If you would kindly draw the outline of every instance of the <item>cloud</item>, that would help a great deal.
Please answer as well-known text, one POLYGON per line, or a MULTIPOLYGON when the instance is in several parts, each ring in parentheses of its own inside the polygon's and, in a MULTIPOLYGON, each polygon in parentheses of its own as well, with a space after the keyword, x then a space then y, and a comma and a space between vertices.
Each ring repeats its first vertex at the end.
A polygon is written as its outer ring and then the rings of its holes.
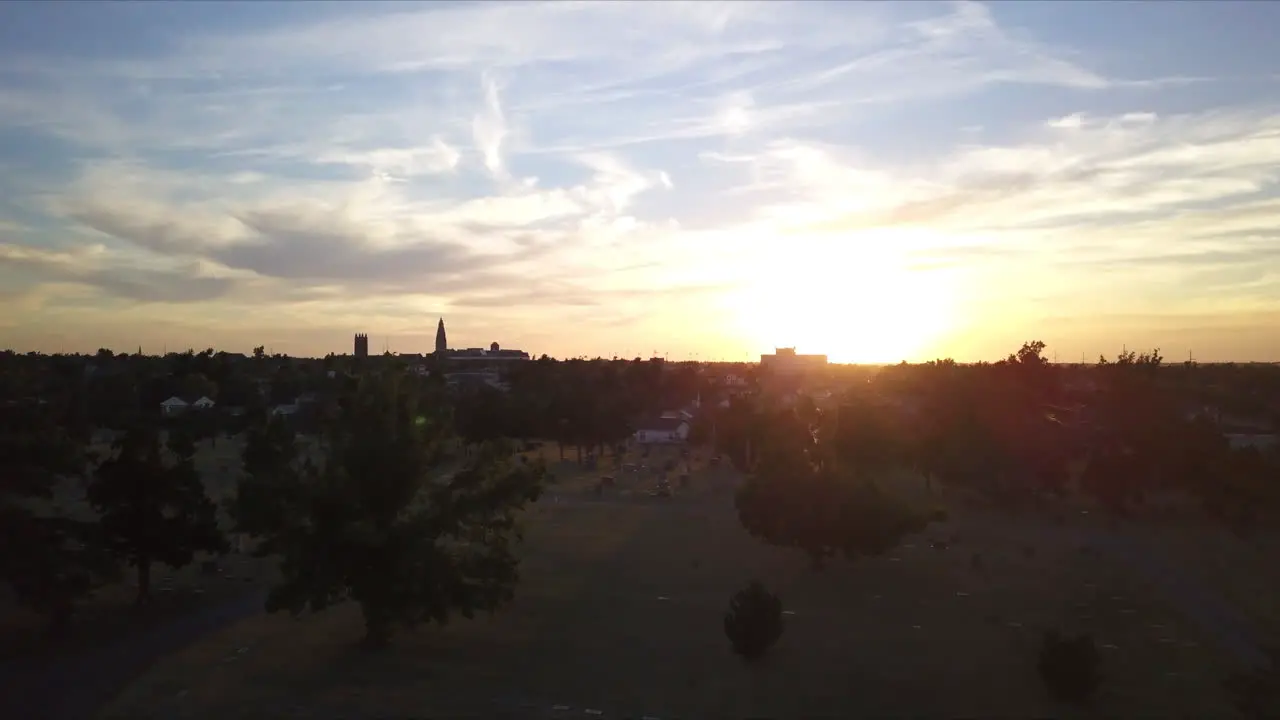
MULTIPOLYGON (((904 225, 927 226, 961 232, 1025 229, 1066 230, 1084 223, 1121 223, 1204 204, 1245 202, 1273 187, 1280 174, 1280 113, 1240 112, 1175 115, 1163 118, 1137 113, 1087 120, 1075 115, 1070 139, 1041 138, 1019 145, 967 146, 913 174, 870 175, 860 186, 886 188, 863 200, 860 212, 836 212, 815 227, 831 232, 904 225)), ((779 154, 791 164, 780 183, 802 181, 830 187, 849 173, 817 148, 779 154)), ((1230 221, 1219 214, 1212 222, 1230 221)), ((1266 215, 1276 208, 1267 203, 1266 215)))
POLYGON ((102 247, 88 248, 78 252, 56 252, 10 244, 0 246, 0 267, 31 273, 53 282, 76 284, 96 289, 111 297, 143 303, 192 303, 210 301, 224 297, 234 287, 232 278, 203 276, 199 264, 186 264, 167 269, 129 267, 103 262, 104 254, 102 247))
POLYGON ((508 133, 496 83, 492 77, 484 77, 483 94, 484 99, 482 109, 472 121, 472 133, 478 151, 482 154, 484 165, 495 178, 502 179, 507 178, 502 155, 502 144, 508 133))
POLYGON ((456 307, 479 308, 499 308, 523 305, 545 305, 595 308, 616 306, 620 301, 650 301, 664 297, 690 301, 732 289, 731 285, 719 283, 689 284, 674 284, 663 287, 616 287, 593 289, 580 283, 562 281, 550 283, 533 283, 533 287, 476 294, 462 294, 452 300, 451 305, 456 307))
POLYGON ((451 172, 457 168, 461 159, 461 153, 437 135, 424 145, 415 147, 397 147, 362 149, 333 148, 317 153, 314 158, 317 163, 366 168, 373 176, 405 178, 451 172))
POLYGON ((996 23, 989 8, 977 2, 951 3, 951 12, 906 23, 894 29, 892 41, 849 60, 787 82, 788 89, 810 91, 822 88, 839 88, 844 91, 852 91, 859 102, 886 102, 928 95, 954 94, 993 84, 1032 84, 1091 90, 1107 88, 1116 82, 1076 64, 1040 44, 1028 39, 1017 37, 996 23), (892 75, 900 82, 889 84, 884 80, 892 75))

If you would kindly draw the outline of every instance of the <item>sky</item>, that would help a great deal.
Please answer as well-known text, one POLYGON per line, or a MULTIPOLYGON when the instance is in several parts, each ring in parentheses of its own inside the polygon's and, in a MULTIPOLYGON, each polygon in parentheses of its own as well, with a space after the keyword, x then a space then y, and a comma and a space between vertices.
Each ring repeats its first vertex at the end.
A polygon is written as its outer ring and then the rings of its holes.
POLYGON ((844 362, 996 359, 1038 338, 1063 362, 1158 346, 1169 359, 1280 361, 1280 43, 1280 3, 521 2, 0 3, 0 347, 51 352, 253 348, 304 356, 351 352, 353 333, 367 332, 374 350, 429 352, 441 316, 454 347, 514 346, 536 354, 744 360, 786 345, 844 362))

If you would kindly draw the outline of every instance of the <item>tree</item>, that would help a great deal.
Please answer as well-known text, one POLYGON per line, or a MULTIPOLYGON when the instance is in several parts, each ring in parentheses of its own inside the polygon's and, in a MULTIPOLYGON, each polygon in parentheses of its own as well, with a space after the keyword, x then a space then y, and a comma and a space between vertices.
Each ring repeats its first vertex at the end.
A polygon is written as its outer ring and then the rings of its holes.
POLYGON ((369 644, 386 644, 394 627, 430 622, 446 623, 454 611, 470 619, 477 610, 493 612, 513 597, 519 566, 513 550, 520 537, 516 511, 538 498, 545 470, 540 463, 518 464, 511 449, 503 442, 484 443, 459 464, 449 459, 447 447, 454 437, 445 409, 411 376, 390 373, 364 378, 356 391, 343 399, 341 416, 323 437, 323 463, 296 459, 288 449, 287 432, 269 425, 255 430, 246 445, 243 478, 232 508, 238 530, 262 539, 254 553, 263 557, 279 555, 283 580, 269 593, 267 611, 318 611, 343 600, 354 600, 362 609, 369 644))
POLYGON ((505 437, 513 437, 515 433, 511 420, 510 403, 501 391, 491 388, 485 387, 467 395, 456 404, 454 415, 454 424, 458 433, 466 442, 481 443, 505 437))
POLYGON ((113 575, 113 566, 96 541, 93 524, 54 511, 55 490, 60 478, 79 476, 85 468, 82 452, 38 406, 9 405, 0 410, 0 481, 0 580, 10 586, 20 603, 48 618, 52 632, 63 629, 72 616, 76 601, 91 594, 96 587, 113 575))
POLYGON ((814 415, 815 420, 806 424, 820 428, 829 435, 830 442, 841 459, 870 473, 881 473, 899 464, 902 454, 901 447, 903 434, 888 423, 889 414, 858 399, 850 398, 839 407, 837 415, 828 422, 819 425, 816 419, 821 415, 814 415))
MULTIPOLYGON (((906 440, 903 449, 908 463, 930 478, 936 478, 949 485, 967 488, 1007 507, 1021 505, 1041 491, 1062 495, 1069 479, 1070 460, 1078 442, 1070 427, 1057 416, 1064 393, 1060 370, 1044 358, 1045 343, 1031 340, 999 362, 960 366, 952 360, 934 361, 915 368, 900 366, 885 372, 888 389, 911 396, 917 406, 912 431, 895 433, 906 440)), ((870 449, 890 447, 886 441, 873 439, 867 444, 870 449)))
POLYGON ((1094 403, 1098 428, 1092 439, 1088 464, 1081 478, 1081 488, 1114 512, 1127 514, 1142 503, 1147 493, 1164 485, 1194 486, 1214 476, 1228 447, 1215 428, 1200 420, 1185 421, 1175 397, 1161 383, 1162 356, 1155 350, 1148 353, 1122 352, 1113 363, 1102 356, 1094 369, 1099 387, 1094 403))
POLYGON ((102 460, 88 489, 88 501, 100 515, 99 523, 104 540, 113 554, 135 568, 137 573, 137 603, 141 605, 150 600, 151 570, 156 562, 178 569, 190 563, 197 551, 226 553, 227 543, 218 526, 216 506, 207 496, 201 477, 194 464, 195 447, 190 437, 182 432, 171 432, 168 438, 167 449, 174 458, 172 462, 166 462, 159 432, 151 428, 133 428, 116 442, 111 453, 102 460))
POLYGON ((883 553, 895 546, 905 535, 923 530, 936 516, 922 512, 884 491, 875 481, 876 466, 865 470, 842 458, 829 440, 823 442, 824 433, 815 433, 793 417, 778 416, 770 426, 769 442, 763 447, 754 472, 738 491, 735 501, 741 523, 749 533, 770 544, 800 548, 809 556, 816 570, 823 567, 827 558, 841 552, 848 559, 883 553))

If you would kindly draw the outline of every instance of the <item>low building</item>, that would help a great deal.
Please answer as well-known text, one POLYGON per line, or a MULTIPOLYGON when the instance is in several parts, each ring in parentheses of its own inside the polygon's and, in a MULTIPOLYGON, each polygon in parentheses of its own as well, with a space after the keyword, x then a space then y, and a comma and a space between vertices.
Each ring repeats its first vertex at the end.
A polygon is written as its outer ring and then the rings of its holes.
POLYGON ((183 414, 189 409, 190 405, 180 397, 174 396, 163 401, 160 405, 162 415, 166 417, 174 417, 183 414))
POLYGON ((664 416, 655 418, 649 418, 639 423, 633 437, 638 444, 661 444, 682 443, 687 439, 690 427, 689 421, 677 412, 671 417, 664 416))
POLYGON ((526 361, 530 359, 530 355, 526 351, 510 349, 502 349, 497 342, 493 342, 488 349, 480 348, 453 349, 444 351, 443 356, 449 360, 462 363, 497 363, 517 361, 526 361))

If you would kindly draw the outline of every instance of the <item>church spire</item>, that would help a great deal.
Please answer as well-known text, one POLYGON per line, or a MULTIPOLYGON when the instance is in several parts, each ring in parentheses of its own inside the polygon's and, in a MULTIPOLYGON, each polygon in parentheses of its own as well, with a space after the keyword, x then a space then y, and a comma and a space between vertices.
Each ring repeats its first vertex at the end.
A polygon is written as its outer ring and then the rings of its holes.
POLYGON ((448 346, 445 328, 442 316, 438 323, 435 342, 435 352, 443 354, 448 351, 448 346))

